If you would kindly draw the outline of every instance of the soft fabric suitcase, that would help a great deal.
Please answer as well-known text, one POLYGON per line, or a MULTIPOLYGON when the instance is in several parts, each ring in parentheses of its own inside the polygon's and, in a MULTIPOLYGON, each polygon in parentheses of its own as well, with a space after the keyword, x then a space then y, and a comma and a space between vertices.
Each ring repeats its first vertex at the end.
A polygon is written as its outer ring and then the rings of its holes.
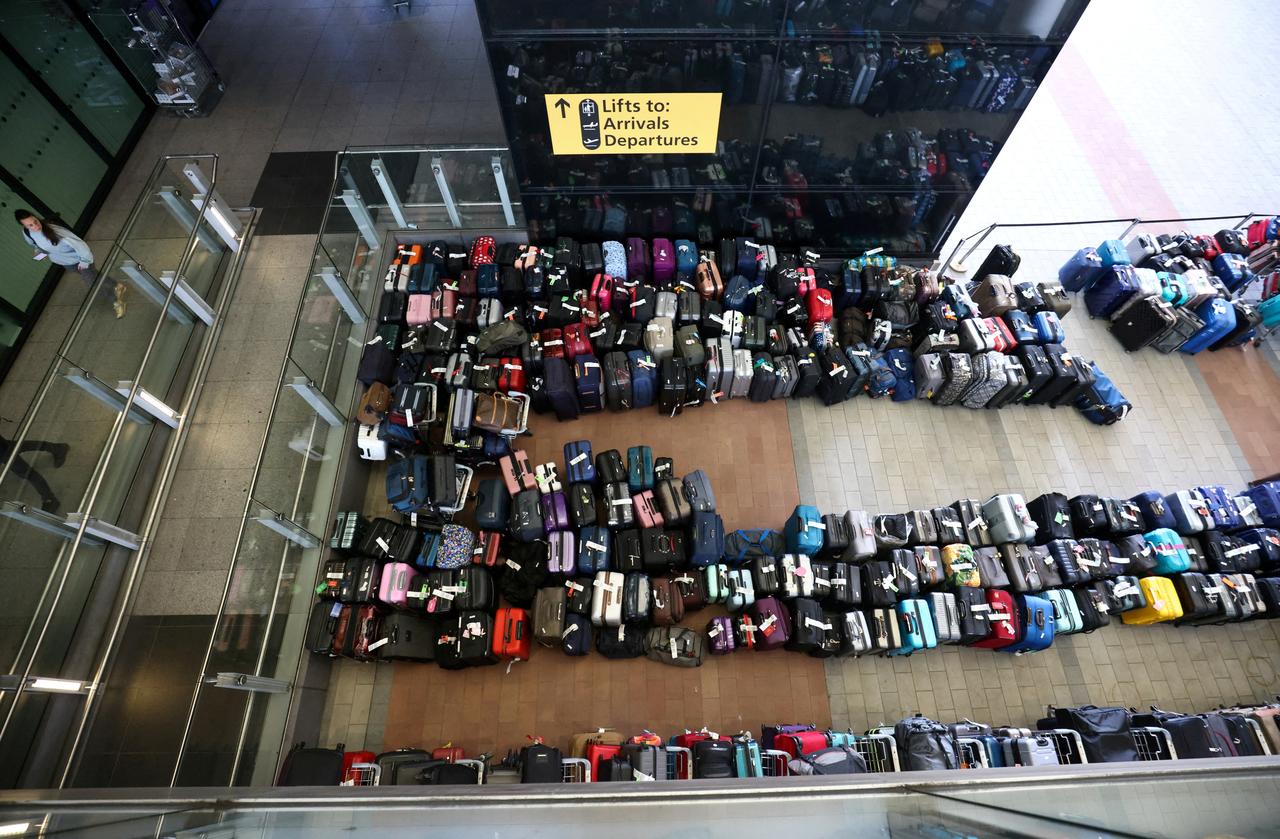
POLYGON ((970 545, 956 543, 944 546, 941 552, 941 559, 945 570, 947 584, 953 588, 970 587, 978 587, 988 583, 983 579, 974 557, 974 550, 970 545))
POLYGON ((758 628, 756 647, 762 650, 781 648, 789 641, 792 631, 790 612, 780 601, 772 597, 764 597, 756 600, 750 608, 751 617, 758 628))
POLYGON ((1069 505, 1067 497, 1060 493, 1047 493, 1030 500, 1026 505, 1028 513, 1036 525, 1036 538, 1042 542, 1057 539, 1070 539, 1074 537, 1069 505))
POLYGON ((1147 346, 1154 342, 1176 324, 1177 320, 1173 308, 1169 303, 1158 297, 1148 297, 1134 300, 1116 314, 1110 326, 1110 331, 1127 351, 1132 352, 1147 346))
POLYGON ((1176 527, 1176 521, 1162 494, 1153 491, 1149 491, 1133 496, 1130 500, 1136 504, 1140 512, 1145 530, 1151 530, 1159 528, 1172 528, 1176 527))
POLYGON ((913 547, 913 551, 915 558, 915 569, 919 579, 920 589, 928 589, 942 584, 944 575, 944 568, 939 547, 931 545, 913 547))
POLYGON ((1242 525, 1238 512, 1232 501, 1232 497, 1220 484, 1195 487, 1204 500, 1213 522, 1213 528, 1227 530, 1239 529, 1242 525))
POLYGON ((1001 589, 986 589, 986 598, 989 609, 985 611, 991 634, 971 646, 990 649, 1003 649, 1014 643, 1019 634, 1021 620, 1019 610, 1015 608, 1013 596, 1001 589))

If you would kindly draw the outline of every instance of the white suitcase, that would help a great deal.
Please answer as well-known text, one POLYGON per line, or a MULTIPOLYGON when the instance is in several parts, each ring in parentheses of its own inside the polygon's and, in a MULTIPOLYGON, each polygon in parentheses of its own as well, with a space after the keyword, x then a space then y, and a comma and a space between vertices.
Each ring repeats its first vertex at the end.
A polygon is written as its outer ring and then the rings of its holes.
POLYGON ((596 574, 593 584, 591 621, 596 626, 615 627, 621 625, 623 589, 625 578, 621 572, 602 571, 596 574))
POLYGON ((810 557, 802 554, 785 554, 780 561, 780 582, 783 597, 789 599, 797 597, 813 597, 815 586, 810 557))
POLYGON ((722 330, 722 334, 730 339, 731 345, 735 350, 741 347, 745 328, 745 316, 742 312, 735 310, 724 311, 722 330))
POLYGON ((386 442, 379 437, 377 426, 361 424, 358 433, 358 446, 362 460, 383 461, 387 459, 388 453, 386 442))
POLYGON ((1132 265, 1136 266, 1141 264, 1148 258, 1157 254, 1160 249, 1154 237, 1145 234, 1137 236, 1126 244, 1126 248, 1132 265))

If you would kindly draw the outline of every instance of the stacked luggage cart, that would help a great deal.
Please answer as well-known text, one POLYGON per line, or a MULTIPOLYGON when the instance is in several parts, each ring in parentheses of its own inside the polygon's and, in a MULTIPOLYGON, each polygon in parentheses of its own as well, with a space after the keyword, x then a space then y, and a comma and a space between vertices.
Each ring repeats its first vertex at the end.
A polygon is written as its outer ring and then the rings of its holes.
POLYGON ((706 728, 662 739, 648 731, 628 738, 609 728, 575 736, 567 754, 538 740, 496 763, 489 755, 467 759, 457 746, 434 750, 402 749, 381 754, 298 748, 286 760, 279 784, 319 783, 323 772, 336 773, 332 782, 352 786, 620 782, 891 773, 932 770, 1013 769, 1024 767, 1271 755, 1280 733, 1274 724, 1280 705, 1218 710, 1200 715, 1090 707, 1054 709, 1035 729, 991 726, 967 720, 947 725, 919 716, 857 734, 800 724, 764 726, 759 740, 746 732, 726 737, 706 728))

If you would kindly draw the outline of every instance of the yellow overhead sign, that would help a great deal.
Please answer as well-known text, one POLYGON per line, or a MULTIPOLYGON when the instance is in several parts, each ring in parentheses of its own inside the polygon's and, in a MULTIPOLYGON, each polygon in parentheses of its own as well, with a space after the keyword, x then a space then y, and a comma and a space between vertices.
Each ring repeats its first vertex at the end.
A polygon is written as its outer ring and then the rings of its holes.
POLYGON ((715 153, 722 93, 639 93, 599 94, 547 94, 545 99, 554 155, 616 154, 715 153))

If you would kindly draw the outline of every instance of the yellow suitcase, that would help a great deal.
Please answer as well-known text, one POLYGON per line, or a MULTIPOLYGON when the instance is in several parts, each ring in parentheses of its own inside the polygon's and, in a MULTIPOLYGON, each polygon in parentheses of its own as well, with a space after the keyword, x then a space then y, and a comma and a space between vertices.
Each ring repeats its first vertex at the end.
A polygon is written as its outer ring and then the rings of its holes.
POLYGON ((1168 578, 1155 576, 1142 578, 1139 582, 1149 606, 1122 613, 1121 617, 1124 624, 1145 625, 1174 620, 1182 617, 1183 613, 1180 601, 1172 581, 1168 578))

